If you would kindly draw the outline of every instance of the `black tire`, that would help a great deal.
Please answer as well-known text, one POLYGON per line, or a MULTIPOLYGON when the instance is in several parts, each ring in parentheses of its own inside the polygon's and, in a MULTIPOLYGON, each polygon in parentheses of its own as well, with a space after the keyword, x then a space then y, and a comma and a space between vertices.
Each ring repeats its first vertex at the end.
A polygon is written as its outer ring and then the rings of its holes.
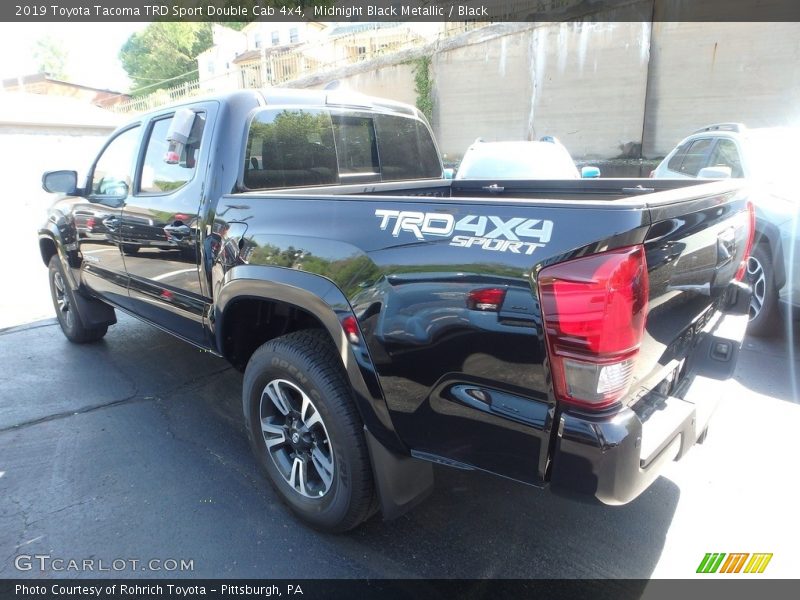
POLYGON ((353 393, 334 345, 323 331, 300 331, 266 342, 251 356, 245 371, 243 390, 243 410, 251 447, 274 488, 291 510, 312 527, 327 532, 343 532, 356 527, 374 512, 376 504, 371 468, 362 422, 354 404, 353 393), (305 419, 295 408, 310 401, 305 419), (316 421, 306 429, 306 422, 316 421), (329 470, 318 465, 331 466, 329 470))
POLYGON ((748 329, 749 333, 756 336, 765 336, 775 333, 780 320, 778 301, 778 291, 775 285, 773 263, 772 258, 767 248, 762 244, 758 244, 753 250, 747 264, 747 279, 753 288, 750 307, 748 329))
POLYGON ((89 328, 84 325, 80 315, 76 309, 75 294, 69 283, 58 256, 53 254, 48 264, 49 279, 51 295, 59 324, 63 333, 69 341, 81 344, 95 342, 101 339, 107 332, 108 326, 89 328))
POLYGON ((136 255, 140 251, 140 246, 132 244, 121 244, 121 248, 123 253, 130 256, 136 255))

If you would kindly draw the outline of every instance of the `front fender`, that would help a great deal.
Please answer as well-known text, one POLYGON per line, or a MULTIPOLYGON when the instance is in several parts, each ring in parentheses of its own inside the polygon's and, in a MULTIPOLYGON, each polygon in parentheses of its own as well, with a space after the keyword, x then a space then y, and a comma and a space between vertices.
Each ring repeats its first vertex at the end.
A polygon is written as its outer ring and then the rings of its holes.
POLYGON ((319 275, 287 268, 268 266, 240 265, 229 270, 220 284, 210 319, 217 350, 222 354, 226 328, 226 313, 236 300, 246 298, 281 302, 301 309, 317 318, 335 343, 355 395, 358 410, 367 429, 384 445, 390 450, 407 455, 408 451, 395 432, 375 369, 366 347, 354 348, 347 339, 340 322, 346 316, 354 316, 349 303, 343 293, 333 282, 319 275))
POLYGON ((755 243, 757 244, 761 241, 766 241, 769 247, 772 258, 774 278, 775 285, 778 290, 782 289, 786 282, 786 271, 783 250, 780 233, 778 227, 764 218, 757 220, 756 226, 755 243))
POLYGON ((73 289, 79 289, 80 285, 79 277, 75 273, 80 267, 80 258, 73 228, 69 226, 66 217, 60 213, 51 213, 46 223, 38 229, 38 234, 40 251, 43 262, 47 266, 54 249, 60 260, 71 285, 73 289))
POLYGON ((57 256, 62 264, 62 269, 68 280, 68 285, 75 291, 74 296, 75 308, 79 315, 83 324, 89 328, 113 325, 117 322, 114 308, 100 300, 83 293, 80 284, 80 269, 81 261, 77 246, 76 239, 68 237, 71 230, 66 223, 60 223, 56 216, 51 216, 48 221, 38 232, 41 257, 46 266, 53 255, 57 256))

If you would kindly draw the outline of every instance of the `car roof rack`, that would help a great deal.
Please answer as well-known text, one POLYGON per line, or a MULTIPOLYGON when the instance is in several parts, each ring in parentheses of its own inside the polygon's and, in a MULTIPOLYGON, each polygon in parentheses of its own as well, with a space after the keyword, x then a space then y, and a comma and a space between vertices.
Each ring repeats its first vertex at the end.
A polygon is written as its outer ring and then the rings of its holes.
POLYGON ((741 123, 716 123, 697 130, 692 133, 694 134, 713 131, 727 131, 734 132, 738 133, 743 131, 747 127, 741 123))

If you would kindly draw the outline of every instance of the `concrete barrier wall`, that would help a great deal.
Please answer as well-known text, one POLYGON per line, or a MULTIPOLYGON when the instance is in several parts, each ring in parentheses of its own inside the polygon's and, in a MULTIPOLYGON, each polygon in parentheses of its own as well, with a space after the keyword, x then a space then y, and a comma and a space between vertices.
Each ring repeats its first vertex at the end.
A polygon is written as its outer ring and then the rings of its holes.
POLYGON ((532 31, 477 42, 435 53, 431 61, 434 106, 433 125, 442 154, 460 157, 475 138, 482 137, 488 141, 529 139, 531 108, 533 93, 530 59, 530 42, 532 31))
MULTIPOLYGON (((683 136, 704 125, 724 121, 741 121, 752 127, 791 124, 800 125, 800 23, 726 23, 623 21, 586 21, 581 22, 526 24, 496 24, 441 44, 402 55, 393 63, 384 59, 372 66, 363 64, 335 72, 335 78, 356 91, 416 103, 413 61, 421 56, 430 56, 434 107, 432 122, 442 153, 456 160, 478 136, 488 140, 527 140, 555 134, 576 159, 604 159, 642 154, 649 158, 664 156, 683 136)), ((322 87, 330 78, 320 75, 298 87, 322 87)))
POLYGON ((684 137, 698 128, 717 122, 742 122, 751 127, 786 125, 800 125, 800 23, 665 23, 653 23, 653 41, 650 68, 650 85, 646 107, 647 115, 643 151, 645 156, 664 156, 684 137))
MULTIPOLYGON (((342 86, 362 93, 379 97, 383 97, 414 105, 417 100, 414 79, 414 63, 403 62, 396 64, 390 64, 369 71, 347 74, 337 79, 342 86)), ((323 89, 327 82, 318 82, 308 86, 315 89, 323 89)))
POLYGON ((476 137, 492 140, 528 140, 551 134, 559 138, 575 158, 606 158, 619 155, 640 143, 642 134, 650 38, 650 23, 604 23, 578 22, 541 25, 526 31, 492 39, 476 44, 435 53, 432 64, 435 95, 434 125, 442 151, 449 154, 461 154, 476 137))

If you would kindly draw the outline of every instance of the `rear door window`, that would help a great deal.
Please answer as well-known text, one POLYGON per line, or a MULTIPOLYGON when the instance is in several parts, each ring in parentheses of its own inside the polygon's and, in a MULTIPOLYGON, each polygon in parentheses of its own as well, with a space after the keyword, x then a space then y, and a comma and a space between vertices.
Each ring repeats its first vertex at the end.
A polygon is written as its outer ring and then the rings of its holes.
POLYGON ((304 109, 265 109, 256 114, 250 126, 244 160, 243 184, 248 190, 293 187, 302 187, 372 181, 388 181, 408 179, 438 178, 442 175, 437 149, 425 124, 414 118, 395 115, 341 113, 336 110, 304 109))
POLYGON ((667 168, 674 172, 680 172, 680 168, 689 146, 689 142, 679 147, 668 163, 667 168))
POLYGON ((420 121, 416 119, 391 115, 379 115, 374 119, 378 136, 378 148, 380 157, 382 178, 385 181, 408 179, 441 178, 441 166, 436 148, 427 127, 420 121))
POLYGON ((720 138, 717 143, 711 155, 708 166, 728 166, 731 170, 731 177, 735 178, 739 178, 743 177, 743 170, 741 165, 741 161, 738 149, 734 141, 726 138, 720 138))
POLYGON ((379 175, 380 169, 375 129, 372 117, 338 115, 334 114, 332 118, 340 175, 379 175))
POLYGON ((258 113, 251 124, 247 145, 244 169, 244 185, 250 189, 261 189, 334 184, 338 182, 337 159, 330 116, 327 111, 307 110, 269 109, 258 113))
POLYGON ((683 174, 691 176, 696 176, 700 170, 707 165, 709 153, 713 145, 714 140, 710 138, 701 138, 691 142, 688 148, 678 171, 683 174))

